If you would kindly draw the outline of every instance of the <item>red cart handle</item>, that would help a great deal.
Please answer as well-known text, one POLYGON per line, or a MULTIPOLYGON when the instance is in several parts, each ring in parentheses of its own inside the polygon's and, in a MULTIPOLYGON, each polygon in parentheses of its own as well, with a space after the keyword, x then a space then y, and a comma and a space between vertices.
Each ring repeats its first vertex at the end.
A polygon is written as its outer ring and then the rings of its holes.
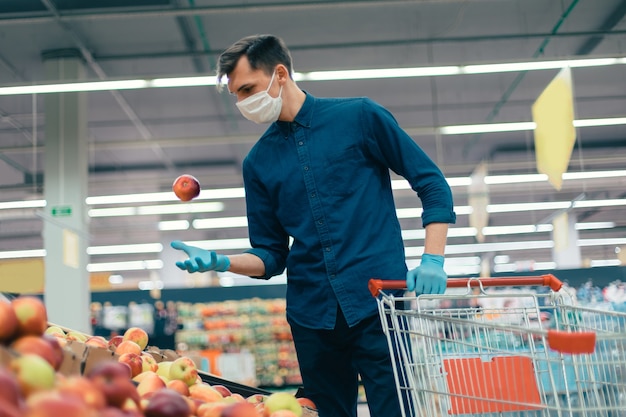
MULTIPOLYGON (((456 278, 447 280, 447 288, 453 288, 474 287, 488 287, 503 286, 507 287, 522 286, 545 286, 549 287, 556 292, 562 288, 562 282, 552 274, 546 274, 539 276, 522 276, 510 277, 488 278, 456 278)), ((382 280, 373 278, 368 282, 368 287, 373 296, 377 297, 382 289, 406 289, 406 280, 382 280)))

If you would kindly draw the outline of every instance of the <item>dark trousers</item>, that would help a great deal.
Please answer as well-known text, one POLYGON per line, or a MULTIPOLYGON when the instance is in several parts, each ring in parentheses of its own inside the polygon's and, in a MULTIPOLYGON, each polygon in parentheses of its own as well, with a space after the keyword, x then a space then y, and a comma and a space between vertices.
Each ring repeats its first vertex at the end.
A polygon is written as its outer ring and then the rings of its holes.
POLYGON ((401 414, 387 340, 382 330, 379 316, 375 315, 364 320, 352 328, 348 327, 342 312, 338 309, 336 325, 334 330, 318 330, 302 327, 290 320, 290 324, 295 345, 304 387, 304 395, 312 400, 317 405, 319 417, 356 417, 357 411, 358 374, 364 386, 371 417, 399 417, 401 414))

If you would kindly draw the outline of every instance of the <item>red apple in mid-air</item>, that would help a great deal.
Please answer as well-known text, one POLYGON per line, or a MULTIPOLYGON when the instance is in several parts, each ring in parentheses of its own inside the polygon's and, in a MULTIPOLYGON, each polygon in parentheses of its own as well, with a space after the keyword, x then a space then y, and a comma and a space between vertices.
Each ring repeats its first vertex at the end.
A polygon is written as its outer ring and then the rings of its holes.
POLYGON ((200 192, 200 185, 198 181, 194 176, 187 174, 183 174, 177 178, 174 182, 172 187, 173 191, 178 198, 182 201, 189 201, 198 196, 200 192))
POLYGON ((145 417, 190 417, 191 413, 191 409, 188 403, 179 393, 169 389, 165 388, 156 392, 149 398, 148 403, 144 409, 144 413, 145 417))
POLYGON ((132 327, 125 331, 123 336, 123 340, 129 340, 134 342, 139 345, 142 351, 146 348, 148 343, 149 337, 147 333, 144 329, 137 327, 132 327))
POLYGON ((17 331, 18 327, 18 320, 12 305, 8 302, 0 300, 0 343, 10 341, 14 336, 17 331))
POLYGON ((48 326, 48 321, 46 308, 44 303, 40 298, 33 296, 20 296, 10 301, 18 321, 17 336, 28 335, 34 335, 38 336, 43 335, 48 326))

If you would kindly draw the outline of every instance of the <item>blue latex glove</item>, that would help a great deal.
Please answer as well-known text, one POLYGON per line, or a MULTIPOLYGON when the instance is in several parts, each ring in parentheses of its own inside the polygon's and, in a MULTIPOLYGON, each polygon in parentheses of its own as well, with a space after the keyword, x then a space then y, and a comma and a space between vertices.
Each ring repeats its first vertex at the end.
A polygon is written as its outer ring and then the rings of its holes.
POLYGON ((421 260, 420 266, 408 272, 406 277, 407 289, 411 291, 415 290, 416 294, 443 294, 446 289, 447 275, 444 271, 443 267, 444 263, 444 256, 429 254, 423 254, 421 260))
POLYGON ((227 256, 218 254, 215 252, 206 250, 193 246, 187 245, 181 241, 171 241, 171 247, 175 249, 184 251, 188 256, 190 258, 182 262, 176 262, 176 266, 182 270, 186 270, 190 273, 199 272, 205 272, 213 270, 219 272, 223 272, 228 270, 230 266, 230 261, 227 256))

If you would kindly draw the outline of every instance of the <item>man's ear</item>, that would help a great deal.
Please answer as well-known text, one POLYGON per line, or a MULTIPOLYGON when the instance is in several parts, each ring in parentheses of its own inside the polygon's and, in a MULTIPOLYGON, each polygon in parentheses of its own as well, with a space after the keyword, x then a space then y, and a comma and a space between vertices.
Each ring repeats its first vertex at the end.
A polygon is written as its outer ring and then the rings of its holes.
POLYGON ((279 82, 279 83, 283 83, 290 78, 290 75, 288 70, 286 66, 282 64, 278 64, 275 71, 276 71, 276 76, 279 82))

